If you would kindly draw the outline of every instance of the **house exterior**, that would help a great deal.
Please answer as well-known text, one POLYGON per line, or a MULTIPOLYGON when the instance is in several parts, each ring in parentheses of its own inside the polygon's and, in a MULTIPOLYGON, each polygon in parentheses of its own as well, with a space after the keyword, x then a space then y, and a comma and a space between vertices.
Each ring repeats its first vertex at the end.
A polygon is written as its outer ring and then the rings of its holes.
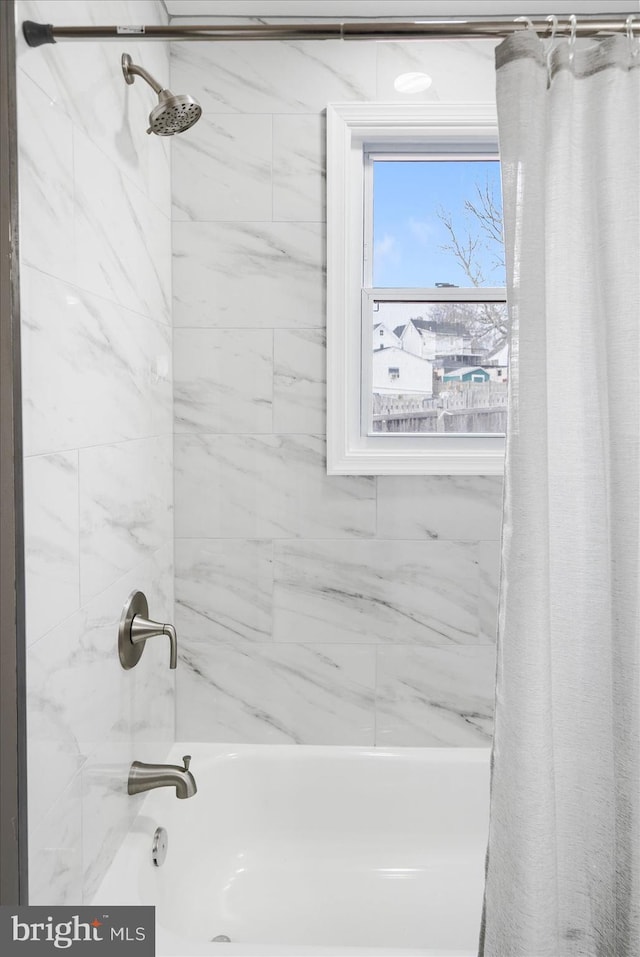
POLYGON ((396 326, 393 331, 402 349, 412 354, 429 360, 447 372, 452 369, 474 365, 482 365, 486 358, 486 354, 478 352, 471 335, 461 331, 460 327, 451 323, 447 324, 433 320, 428 320, 418 317, 410 320, 405 324, 396 326))
POLYGON ((394 333, 399 340, 400 346, 403 350, 417 357, 423 357, 423 338, 413 319, 407 323, 398 326, 394 329, 394 333))
POLYGON ((375 323, 373 331, 373 351, 376 352, 382 349, 396 347, 400 347, 400 341, 396 334, 382 323, 375 323))
POLYGON ((462 367, 446 372, 443 376, 443 382, 486 382, 490 380, 489 372, 483 368, 474 366, 475 367, 462 367))
POLYGON ((486 354, 478 354, 472 338, 456 324, 439 322, 418 317, 391 329, 383 323, 375 323, 373 330, 373 393, 383 394, 433 396, 434 373, 442 383, 464 382, 469 383, 483 383, 488 381, 507 383, 507 366, 485 366, 486 354))
POLYGON ((490 380, 499 383, 508 383, 508 365, 498 365, 496 366, 485 366, 486 371, 489 373, 490 380))
POLYGON ((373 351, 373 372, 372 387, 373 393, 382 394, 389 394, 418 395, 424 397, 430 397, 433 393, 433 366, 431 362, 397 347, 392 347, 373 351))

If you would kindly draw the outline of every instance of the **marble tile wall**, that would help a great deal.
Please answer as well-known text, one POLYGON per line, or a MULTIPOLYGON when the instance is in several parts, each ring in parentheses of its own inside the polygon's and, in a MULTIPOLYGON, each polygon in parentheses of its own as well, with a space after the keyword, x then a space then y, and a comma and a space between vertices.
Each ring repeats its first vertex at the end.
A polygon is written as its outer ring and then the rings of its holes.
MULTIPOLYGON (((28 772, 30 899, 33 904, 88 903, 140 804, 125 793, 130 760, 162 760, 174 738, 174 676, 168 669, 168 646, 149 644, 136 671, 124 672, 117 657, 117 629, 123 602, 134 588, 146 591, 152 615, 170 621, 173 610, 173 465, 170 175, 168 142, 144 133, 153 95, 146 86, 124 84, 119 59, 124 49, 154 74, 169 79, 169 52, 166 44, 77 42, 30 50, 18 34, 18 90, 27 622, 28 772)), ((166 23, 163 5, 155 0, 17 0, 15 19, 65 23, 166 23)))
POLYGON ((205 114, 190 136, 172 141, 175 422, 176 615, 182 649, 177 698, 177 732, 180 739, 380 745, 486 746, 491 734, 501 481, 492 477, 327 477, 325 467, 325 106, 330 101, 406 99, 392 88, 396 74, 418 70, 429 72, 435 82, 420 99, 488 101, 494 97, 493 43, 350 43, 324 42, 173 44, 172 85, 199 98, 205 114))
MULTIPOLYGON (((175 583, 182 653, 178 679, 178 734, 196 740, 399 745, 486 745, 491 724, 500 483, 490 478, 327 478, 325 473, 324 190, 324 107, 329 100, 396 99, 391 83, 397 72, 427 68, 436 81, 424 98, 485 100, 493 95, 492 44, 307 43, 175 45, 172 84, 199 97, 206 114, 190 136, 169 142, 143 135, 151 102, 144 87, 124 85, 114 44, 77 43, 30 51, 18 37, 27 606, 31 903, 88 902, 140 803, 124 793, 131 759, 161 760, 174 735, 174 684, 164 646, 148 646, 138 670, 124 673, 115 654, 115 636, 123 600, 135 587, 146 591, 156 617, 172 617, 174 579, 172 430, 175 434, 175 583), (173 193, 169 181, 169 146, 173 149, 173 193)), ((17 0, 17 18, 56 22, 164 22, 164 9, 154 0, 17 0)), ((170 69, 165 45, 125 43, 128 53, 160 77, 170 69)))

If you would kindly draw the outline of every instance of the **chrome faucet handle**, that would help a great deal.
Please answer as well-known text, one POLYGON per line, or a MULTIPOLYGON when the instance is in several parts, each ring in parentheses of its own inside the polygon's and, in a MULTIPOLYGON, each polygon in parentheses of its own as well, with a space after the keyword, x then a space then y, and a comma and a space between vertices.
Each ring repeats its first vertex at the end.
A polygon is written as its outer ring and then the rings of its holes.
POLYGON ((129 597, 124 607, 120 622, 118 637, 118 647, 120 660, 123 668, 128 669, 133 668, 141 657, 146 641, 150 638, 166 634, 170 640, 170 669, 175 669, 177 665, 177 635, 174 626, 170 624, 153 621, 148 618, 148 604, 146 598, 142 592, 134 591, 129 597))
POLYGON ((144 644, 148 639, 160 635, 168 635, 170 639, 170 668, 175 669, 177 665, 177 637, 175 629, 172 625, 153 621, 141 615, 135 615, 132 621, 130 629, 130 640, 135 645, 140 643, 144 644))
POLYGON ((169 636, 170 642, 170 669, 175 670, 177 667, 177 634, 174 626, 168 623, 163 625, 163 633, 169 636))
POLYGON ((184 755, 183 757, 184 769, 188 771, 191 760, 192 755, 184 755))

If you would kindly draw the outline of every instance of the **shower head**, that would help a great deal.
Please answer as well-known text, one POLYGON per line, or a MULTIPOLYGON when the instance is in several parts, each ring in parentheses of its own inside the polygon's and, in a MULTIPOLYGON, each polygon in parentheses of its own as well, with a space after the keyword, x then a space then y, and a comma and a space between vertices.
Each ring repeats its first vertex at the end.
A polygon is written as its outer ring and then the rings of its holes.
POLYGON ((188 94, 176 95, 167 90, 163 90, 158 93, 159 101, 158 105, 154 107, 149 116, 149 126, 147 133, 154 133, 161 136, 168 136, 185 131, 197 122, 201 115, 202 109, 195 99, 188 94))
POLYGON ((158 96, 158 105, 153 108, 149 116, 149 127, 146 132, 162 136, 168 136, 183 132, 195 124, 202 114, 202 109, 195 99, 187 94, 174 95, 170 90, 165 89, 143 68, 133 63, 130 56, 125 53, 121 59, 122 69, 125 80, 128 84, 132 84, 136 75, 142 77, 152 88, 158 96))

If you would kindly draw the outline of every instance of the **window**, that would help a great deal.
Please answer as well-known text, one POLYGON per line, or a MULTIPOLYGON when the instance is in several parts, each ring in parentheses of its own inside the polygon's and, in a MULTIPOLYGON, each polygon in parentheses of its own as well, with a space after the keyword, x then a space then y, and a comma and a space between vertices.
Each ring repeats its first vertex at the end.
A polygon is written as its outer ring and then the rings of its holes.
POLYGON ((495 106, 491 104, 341 104, 328 107, 328 470, 330 474, 492 474, 502 472, 506 407, 506 306, 498 221, 500 203, 495 106), (475 220, 476 232, 467 234, 458 214, 467 201, 466 214, 475 220))
POLYGON ((507 379, 498 380, 500 368, 507 360, 507 333, 499 162, 494 150, 486 155, 459 148, 447 155, 438 143, 432 149, 364 150, 364 208, 363 281, 368 293, 363 300, 362 332, 363 372, 361 383, 362 427, 366 435, 451 433, 503 435, 506 428, 507 379), (402 356, 404 375, 391 389, 384 374, 384 362, 402 356), (378 355, 380 344, 369 344, 369 328, 384 338, 385 357, 378 355), (469 292, 489 287, 488 297, 501 297, 478 302, 469 298, 469 292), (364 368, 370 354, 371 368, 364 368))

